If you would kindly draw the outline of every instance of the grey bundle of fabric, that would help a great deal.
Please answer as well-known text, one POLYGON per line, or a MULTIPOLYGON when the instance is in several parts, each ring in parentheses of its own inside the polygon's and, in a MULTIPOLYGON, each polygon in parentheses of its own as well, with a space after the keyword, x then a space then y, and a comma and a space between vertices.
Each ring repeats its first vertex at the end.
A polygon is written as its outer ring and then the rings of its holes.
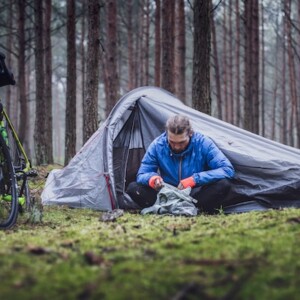
POLYGON ((185 190, 180 190, 175 187, 168 184, 164 183, 164 185, 157 195, 156 203, 153 206, 145 208, 141 211, 141 214, 151 214, 149 213, 158 214, 185 215, 186 216, 196 216, 199 210, 196 208, 194 203, 197 203, 197 200, 196 200, 190 196, 191 188, 183 189, 185 190))

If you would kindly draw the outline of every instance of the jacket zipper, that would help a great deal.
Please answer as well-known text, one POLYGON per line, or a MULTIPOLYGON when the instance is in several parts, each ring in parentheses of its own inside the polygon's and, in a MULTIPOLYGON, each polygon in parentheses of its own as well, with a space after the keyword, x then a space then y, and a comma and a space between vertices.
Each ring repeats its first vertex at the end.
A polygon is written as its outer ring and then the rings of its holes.
POLYGON ((182 156, 180 156, 179 167, 179 183, 181 181, 182 173, 182 156))

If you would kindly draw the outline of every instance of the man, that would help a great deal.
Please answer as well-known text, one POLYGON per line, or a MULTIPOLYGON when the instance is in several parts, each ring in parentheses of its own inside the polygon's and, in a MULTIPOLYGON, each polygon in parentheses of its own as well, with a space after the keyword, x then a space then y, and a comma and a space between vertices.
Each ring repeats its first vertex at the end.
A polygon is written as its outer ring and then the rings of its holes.
POLYGON ((211 139, 197 132, 193 132, 190 121, 186 116, 180 115, 175 115, 168 119, 166 125, 166 131, 154 140, 150 145, 145 154, 137 175, 137 182, 130 183, 128 187, 127 192, 133 200, 142 208, 151 206, 155 203, 157 194, 162 187, 164 182, 175 186, 179 189, 192 188, 190 195, 198 201, 196 205, 204 212, 213 213, 218 209, 222 207, 222 200, 229 192, 230 188, 230 184, 228 180, 234 176, 234 169, 231 163, 214 143, 211 139))

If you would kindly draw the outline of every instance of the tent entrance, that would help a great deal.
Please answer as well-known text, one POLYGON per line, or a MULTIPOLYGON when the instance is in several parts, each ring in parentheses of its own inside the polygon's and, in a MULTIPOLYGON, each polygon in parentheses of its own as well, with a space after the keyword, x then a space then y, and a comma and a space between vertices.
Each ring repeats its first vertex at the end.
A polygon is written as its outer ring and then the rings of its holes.
POLYGON ((130 108, 131 112, 128 118, 125 122, 124 125, 113 142, 113 168, 115 184, 115 188, 119 205, 122 206, 124 193, 129 183, 136 180, 136 175, 140 165, 142 159, 145 153, 145 148, 143 140, 143 136, 139 114, 138 100, 134 107, 130 108))

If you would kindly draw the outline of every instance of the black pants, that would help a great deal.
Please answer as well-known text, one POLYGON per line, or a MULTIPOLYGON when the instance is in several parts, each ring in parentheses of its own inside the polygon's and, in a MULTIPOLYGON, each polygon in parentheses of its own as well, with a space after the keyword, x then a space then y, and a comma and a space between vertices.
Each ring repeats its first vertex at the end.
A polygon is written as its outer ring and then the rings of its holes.
MULTIPOLYGON (((217 213, 219 209, 226 206, 231 204, 229 200, 231 192, 231 184, 230 180, 223 179, 221 180, 204 186, 198 187, 193 188, 190 195, 198 201, 196 205, 202 212, 211 213, 217 213)), ((142 185, 135 182, 133 182, 128 185, 127 192, 134 202, 135 202, 142 208, 151 206, 155 203, 158 192, 151 188, 152 187, 142 185)))

